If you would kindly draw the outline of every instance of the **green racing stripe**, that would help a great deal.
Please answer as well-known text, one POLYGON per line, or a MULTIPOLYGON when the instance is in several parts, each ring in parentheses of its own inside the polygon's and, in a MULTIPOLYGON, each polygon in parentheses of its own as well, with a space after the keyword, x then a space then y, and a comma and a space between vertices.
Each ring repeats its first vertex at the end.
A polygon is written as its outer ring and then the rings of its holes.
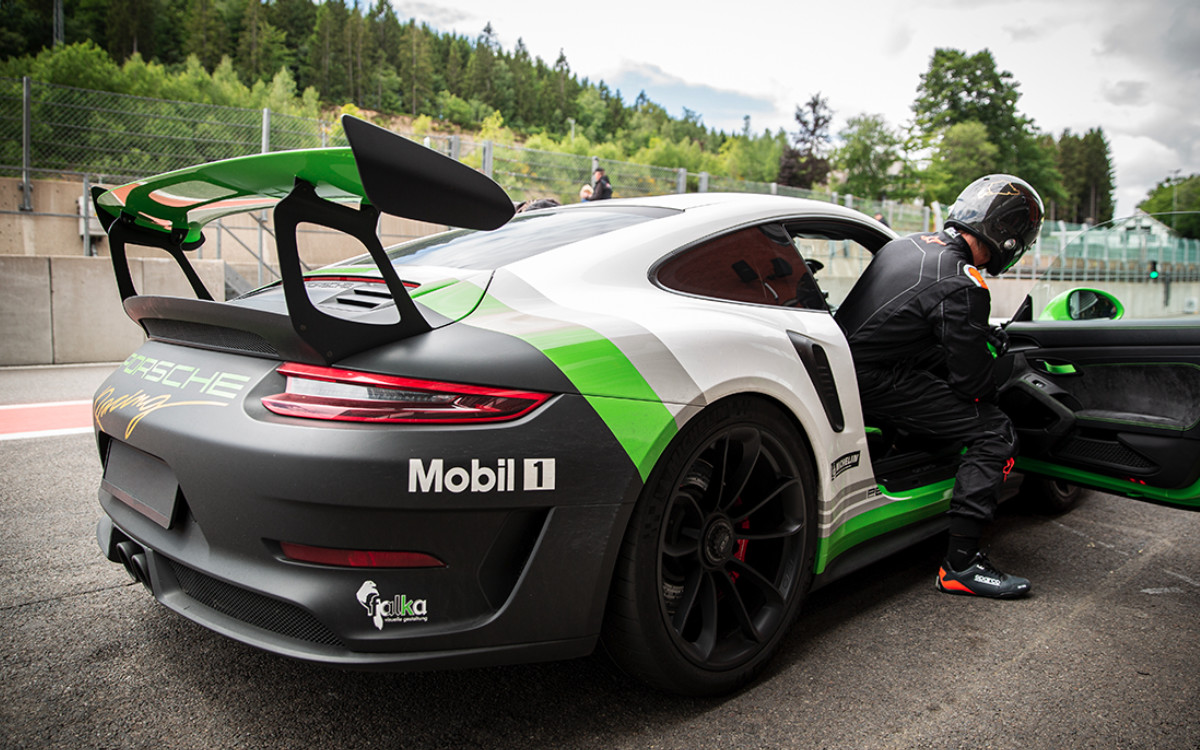
POLYGON ((1178 489, 1164 489, 1143 484, 1134 478, 1123 479, 1058 465, 1037 459, 1018 456, 1016 460, 1017 469, 1103 490, 1137 499, 1143 499, 1183 508, 1200 509, 1200 479, 1189 487, 1178 489))
POLYGON ((453 319, 460 319, 468 312, 462 308, 472 298, 480 301, 472 314, 471 324, 516 337, 538 349, 566 376, 602 419, 637 468, 644 483, 666 446, 678 431, 674 416, 626 355, 612 342, 591 328, 548 318, 539 318, 514 309, 469 282, 461 282, 421 298, 422 304, 453 319), (518 325, 506 325, 505 316, 517 320, 518 325))
POLYGON ((833 559, 853 547, 875 537, 907 526, 918 521, 944 513, 948 509, 955 481, 948 479, 908 491, 888 494, 880 484, 878 489, 887 501, 884 505, 855 515, 839 526, 828 537, 818 539, 814 573, 821 574, 833 559))

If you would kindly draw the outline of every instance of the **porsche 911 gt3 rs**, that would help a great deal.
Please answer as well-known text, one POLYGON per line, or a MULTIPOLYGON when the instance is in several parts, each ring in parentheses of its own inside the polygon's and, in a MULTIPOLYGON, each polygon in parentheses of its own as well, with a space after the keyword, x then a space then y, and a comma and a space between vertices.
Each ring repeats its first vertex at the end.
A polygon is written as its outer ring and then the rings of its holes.
MULTIPOLYGON (((916 444, 864 424, 848 346, 830 312, 892 231, 858 212, 830 204, 771 196, 699 194, 620 200, 523 213, 486 177, 373 125, 345 117, 349 148, 280 152, 202 165, 95 193, 125 308, 149 339, 110 376, 94 397, 95 423, 102 462, 100 545, 169 608, 219 633, 278 654, 341 666, 388 668, 472 666, 586 656, 600 642, 628 672, 660 688, 691 694, 718 694, 748 682, 763 668, 811 589, 943 528, 959 446, 916 444), (282 280, 230 301, 214 301, 186 260, 207 222, 229 213, 273 207, 282 280), (159 247, 177 258, 198 299, 138 295, 125 256, 129 243, 159 247), (367 254, 319 270, 302 271, 295 229, 304 222, 332 227, 359 239, 367 254), (385 250, 374 233, 380 212, 462 227, 385 250)), ((1200 494, 1200 340, 1195 327, 1122 327, 1118 321, 1043 323, 1027 315, 1008 326, 1012 347, 1001 368, 1026 452, 1023 469, 1057 480, 1195 508, 1200 494), (1131 374, 1190 395, 1182 414, 1174 398, 1124 395, 1121 377, 1131 374)))

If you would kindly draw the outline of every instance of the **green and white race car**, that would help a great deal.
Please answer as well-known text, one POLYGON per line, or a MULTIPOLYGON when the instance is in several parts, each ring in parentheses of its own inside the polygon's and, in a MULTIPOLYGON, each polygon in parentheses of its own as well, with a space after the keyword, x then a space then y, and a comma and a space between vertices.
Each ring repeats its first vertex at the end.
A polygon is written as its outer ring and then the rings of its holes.
MULTIPOLYGON (((684 694, 718 694, 744 685, 763 668, 811 590, 942 529, 960 446, 920 443, 864 425, 850 353, 831 311, 891 231, 860 212, 825 203, 750 194, 697 194, 614 200, 513 214, 513 204, 498 185, 474 171, 362 120, 343 120, 351 147, 275 153, 201 165, 96 193, 125 307, 149 338, 100 388, 93 402, 103 475, 98 540, 109 559, 122 562, 164 605, 219 633, 276 653, 334 665, 391 668, 459 667, 578 657, 601 642, 625 670, 652 685, 684 694), (186 259, 208 221, 233 212, 273 208, 282 280, 230 301, 214 301, 186 259), (138 295, 125 256, 131 243, 161 248, 178 259, 198 299, 138 295), (304 223, 333 227, 359 239, 367 254, 321 270, 302 271, 295 227, 304 223), (384 250, 375 232, 380 212, 462 227, 384 250)), ((1178 321, 1034 320, 1027 307, 1007 328, 1012 346, 999 364, 1006 407, 1021 431, 1020 469, 1061 505, 1079 485, 1194 509, 1200 504, 1200 327, 1178 321)), ((1060 303, 1062 318, 1087 305, 1060 303)))

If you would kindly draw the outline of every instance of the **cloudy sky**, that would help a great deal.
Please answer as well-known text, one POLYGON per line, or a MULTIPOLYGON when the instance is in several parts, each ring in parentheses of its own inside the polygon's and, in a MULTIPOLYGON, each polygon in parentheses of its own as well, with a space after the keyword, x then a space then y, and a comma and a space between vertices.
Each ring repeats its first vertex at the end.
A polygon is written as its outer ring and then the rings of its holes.
POLYGON ((552 65, 562 49, 576 76, 606 83, 631 104, 641 90, 677 118, 685 107, 700 114, 705 125, 735 133, 749 114, 753 131, 794 129, 793 109, 819 91, 835 112, 834 134, 855 114, 880 114, 895 128, 909 120, 917 86, 935 48, 948 47, 970 53, 990 49, 1000 70, 1010 72, 1019 86, 1018 110, 1043 131, 1059 135, 1067 128, 1078 135, 1099 126, 1110 142, 1116 175, 1118 215, 1129 213, 1154 185, 1178 169, 1183 176, 1200 172, 1200 3, 1196 0, 867 0, 738 0, 731 2, 664 3, 653 0, 502 2, 487 0, 392 1, 398 15, 474 39, 490 21, 504 49, 511 52, 520 37, 532 54, 552 65))

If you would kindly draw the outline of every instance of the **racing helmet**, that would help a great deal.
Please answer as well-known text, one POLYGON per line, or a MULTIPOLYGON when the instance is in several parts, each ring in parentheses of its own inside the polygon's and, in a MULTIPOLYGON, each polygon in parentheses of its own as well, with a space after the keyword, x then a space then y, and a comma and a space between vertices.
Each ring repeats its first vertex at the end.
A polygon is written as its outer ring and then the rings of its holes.
POLYGON ((1037 192, 1025 181, 1008 174, 994 174, 981 177, 964 189, 950 209, 945 225, 969 232, 985 242, 990 249, 991 257, 985 267, 991 275, 997 276, 1013 266, 1038 237, 1044 214, 1043 202, 1037 192))

